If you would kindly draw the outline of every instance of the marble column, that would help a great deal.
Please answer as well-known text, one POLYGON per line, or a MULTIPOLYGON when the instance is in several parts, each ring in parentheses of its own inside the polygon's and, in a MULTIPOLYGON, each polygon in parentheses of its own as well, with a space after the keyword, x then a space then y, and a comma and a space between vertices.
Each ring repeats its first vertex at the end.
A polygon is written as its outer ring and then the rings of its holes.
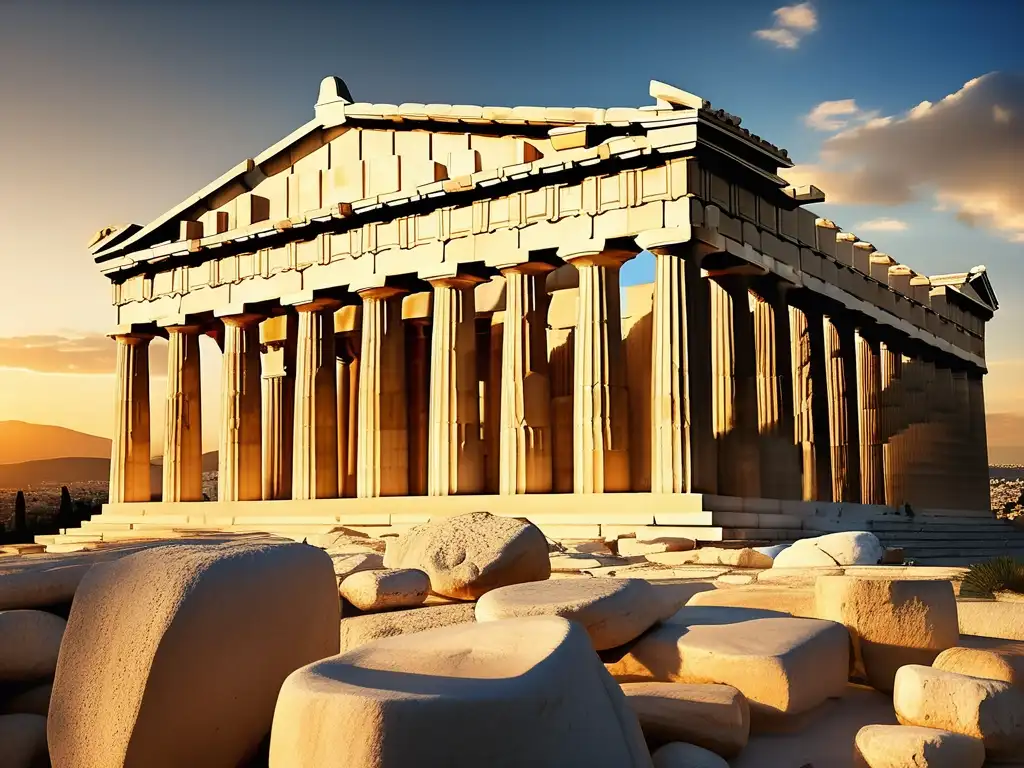
POLYGON ((933 376, 933 394, 931 399, 931 410, 934 417, 931 466, 932 480, 930 485, 933 495, 931 505, 937 508, 958 509, 956 494, 959 483, 957 475, 960 463, 956 460, 957 443, 954 431, 955 409, 955 395, 952 369, 944 362, 935 365, 933 376))
POLYGON ((298 316, 296 363, 294 457, 292 487, 292 497, 297 500, 336 498, 338 494, 337 384, 334 315, 341 302, 327 298, 295 306, 298 316))
POLYGON ((407 381, 409 393, 408 401, 409 479, 409 495, 426 496, 428 492, 429 406, 431 365, 430 360, 431 334, 429 321, 417 319, 407 323, 406 340, 408 355, 407 381))
POLYGON ((267 500, 291 499, 292 494, 292 478, 295 392, 294 383, 294 344, 287 342, 276 342, 265 345, 262 363, 262 499, 267 500))
POLYGON ((795 440, 801 457, 802 471, 802 499, 806 501, 831 500, 832 493, 828 398, 823 329, 821 315, 810 310, 791 306, 789 310, 791 330, 791 354, 793 369, 793 392, 795 427, 795 440))
POLYGON ((761 473, 758 437, 758 404, 753 315, 746 277, 733 275, 710 277, 712 357, 714 429, 718 445, 718 492, 722 495, 752 498, 761 497, 761 473))
POLYGON ((795 441, 795 433, 791 354, 790 319, 784 287, 775 282, 762 282, 759 286, 753 311, 756 367, 758 434, 760 458, 761 497, 777 499, 798 499, 802 497, 801 476, 801 456, 795 441))
POLYGON ((832 477, 832 502, 860 502, 860 484, 858 434, 858 419, 856 389, 856 371, 853 329, 844 319, 825 315, 823 321, 828 395, 832 477))
POLYGON ((357 496, 361 498, 409 495, 409 444, 405 360, 405 332, 402 316, 402 297, 406 291, 395 287, 370 288, 359 292, 363 302, 359 384, 357 467, 357 496))
POLYGON ((168 326, 167 399, 165 409, 165 438, 162 499, 166 502, 203 501, 202 478, 202 429, 201 416, 200 355, 199 340, 202 329, 196 325, 168 326))
POLYGON ((969 407, 969 423, 972 476, 972 508, 979 510, 989 511, 991 507, 990 485, 989 480, 987 434, 983 373, 977 370, 973 370, 968 373, 969 407))
POLYGON ((339 497, 352 497, 356 496, 355 483, 355 460, 356 450, 353 439, 356 432, 353 422, 357 422, 357 393, 353 393, 353 387, 358 387, 357 370, 357 352, 359 341, 355 332, 337 333, 335 339, 337 361, 336 365, 338 425, 338 465, 339 497))
POLYGON ((553 489, 551 399, 546 333, 548 298, 545 288, 546 275, 554 268, 546 263, 531 262, 501 270, 505 280, 506 306, 503 327, 500 386, 499 473, 499 490, 501 494, 548 493, 553 489))
POLYGON ((218 462, 218 501, 260 500, 262 496, 261 461, 262 442, 261 433, 261 400, 259 322, 262 318, 256 315, 241 314, 223 317, 224 333, 224 349, 222 361, 221 400, 221 426, 218 462))
POLYGON ((970 397, 967 371, 961 367, 951 370, 953 404, 953 411, 951 415, 951 461, 954 487, 952 496, 955 502, 954 509, 970 510, 973 506, 971 495, 972 472, 971 437, 969 429, 969 403, 970 397))
POLYGON ((893 507, 901 506, 905 501, 904 475, 906 470, 905 463, 905 432, 906 426, 904 410, 903 373, 903 357, 891 343, 882 342, 880 347, 881 365, 881 392, 884 484, 885 505, 893 507))
POLYGON ((482 280, 471 275, 430 280, 434 291, 430 388, 428 490, 431 496, 480 493, 483 489, 484 469, 479 419, 480 410, 477 371, 475 305, 474 289, 482 280))
POLYGON ((859 430, 861 485, 861 502, 867 504, 883 505, 885 501, 885 485, 882 425, 882 405, 881 398, 882 386, 879 342, 858 330, 855 337, 856 351, 856 366, 858 383, 857 396, 859 416, 859 430))
POLYGON ((113 337, 116 343, 115 405, 108 502, 112 504, 151 501, 151 484, 149 348, 152 336, 144 334, 118 334, 113 337))
POLYGON ((577 323, 574 336, 573 422, 574 493, 622 492, 630 490, 628 403, 621 326, 619 275, 621 265, 634 254, 617 251, 594 251, 570 257, 566 260, 577 269, 579 278, 577 323))
POLYGON ((698 492, 714 494, 717 490, 717 451, 710 416, 711 390, 710 321, 710 299, 707 281, 702 279, 696 256, 687 244, 680 247, 650 247, 655 259, 652 344, 652 426, 651 475, 652 493, 698 492))

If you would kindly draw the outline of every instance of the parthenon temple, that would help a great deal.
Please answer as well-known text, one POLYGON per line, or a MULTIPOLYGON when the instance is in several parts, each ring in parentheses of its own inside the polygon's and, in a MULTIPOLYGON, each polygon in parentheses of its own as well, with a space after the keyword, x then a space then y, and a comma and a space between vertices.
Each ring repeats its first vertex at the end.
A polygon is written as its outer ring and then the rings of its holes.
POLYGON ((337 523, 379 533, 474 509, 532 519, 548 534, 582 538, 653 525, 687 529, 700 539, 779 538, 815 519, 823 530, 904 508, 968 516, 989 514, 984 395, 984 331, 998 305, 985 269, 928 277, 803 207, 825 201, 821 189, 790 186, 777 174, 792 165, 787 153, 742 127, 740 119, 685 91, 653 80, 650 105, 637 108, 567 108, 355 103, 340 78, 322 81, 313 119, 261 154, 244 161, 151 223, 105 229, 90 250, 111 284, 117 316, 116 418, 108 504, 82 533, 172 527, 290 530, 337 523), (202 503, 200 336, 213 336, 223 353, 217 501, 202 503), (169 342, 161 489, 152 487, 149 380, 149 342, 159 335, 169 342), (653 262, 653 283, 621 287, 620 269, 638 255, 653 262))

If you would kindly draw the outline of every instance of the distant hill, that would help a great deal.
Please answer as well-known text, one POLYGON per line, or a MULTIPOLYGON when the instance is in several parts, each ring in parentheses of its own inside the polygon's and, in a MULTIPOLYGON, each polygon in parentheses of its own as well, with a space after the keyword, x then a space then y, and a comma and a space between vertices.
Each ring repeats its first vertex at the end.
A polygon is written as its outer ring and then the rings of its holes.
MULTIPOLYGON (((0 488, 13 489, 22 489, 39 484, 65 484, 85 482, 107 482, 109 478, 109 458, 95 458, 72 457, 64 458, 46 459, 16 463, 0 464, 0 488)), ((151 466, 151 480, 153 491, 159 490, 161 486, 162 459, 154 460, 151 466)), ((203 472, 217 471, 218 466, 218 455, 216 451, 203 454, 203 472)))
POLYGON ((50 459, 67 458, 96 458, 109 459, 112 442, 108 439, 61 427, 28 423, 21 421, 0 421, 0 465, 50 459))
POLYGON ((989 413, 986 418, 989 453, 989 464, 994 465, 1011 465, 1024 466, 1024 415, 1011 413, 989 413))

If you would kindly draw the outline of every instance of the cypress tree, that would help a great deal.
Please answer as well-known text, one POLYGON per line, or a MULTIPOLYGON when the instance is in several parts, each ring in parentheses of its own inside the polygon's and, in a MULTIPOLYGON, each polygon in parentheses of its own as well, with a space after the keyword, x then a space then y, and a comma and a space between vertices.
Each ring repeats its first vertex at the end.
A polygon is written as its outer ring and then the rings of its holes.
POLYGON ((74 525, 74 509, 69 490, 66 486, 62 486, 60 504, 58 512, 57 522, 59 527, 69 527, 74 525))
POLYGON ((26 503, 23 491, 19 490, 17 493, 15 502, 14 525, 16 532, 21 533, 25 532, 27 528, 26 503))

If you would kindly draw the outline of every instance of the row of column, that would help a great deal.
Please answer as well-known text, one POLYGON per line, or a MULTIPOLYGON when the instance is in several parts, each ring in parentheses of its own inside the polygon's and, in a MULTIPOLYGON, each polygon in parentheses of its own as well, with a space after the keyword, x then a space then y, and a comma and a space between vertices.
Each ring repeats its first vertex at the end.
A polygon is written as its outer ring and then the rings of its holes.
MULTIPOLYGON (((765 278, 703 269, 693 246, 650 247, 656 260, 651 361, 651 491, 660 493, 699 492, 751 497, 901 504, 910 499, 931 506, 977 506, 986 502, 983 394, 980 376, 917 359, 855 326, 851 317, 792 300, 782 285, 765 278)), ((299 305, 287 341, 270 343, 261 358, 257 314, 223 317, 222 421, 219 458, 220 500, 481 494, 492 476, 503 494, 551 492, 557 467, 547 333, 546 264, 530 263, 504 269, 506 301, 498 392, 496 441, 485 452, 480 433, 475 287, 481 279, 466 274, 433 280, 433 329, 402 320, 402 288, 386 287, 361 290, 362 330, 357 339, 336 335, 333 316, 342 303, 325 298, 299 305)), ((572 489, 577 493, 629 491, 629 413, 619 303, 619 268, 636 252, 601 249, 562 254, 579 272, 578 312, 572 345, 572 489)), ((163 496, 166 501, 201 500, 200 325, 169 326, 163 496)), ((110 492, 111 502, 143 501, 150 498, 148 336, 118 335, 117 409, 110 492)))

